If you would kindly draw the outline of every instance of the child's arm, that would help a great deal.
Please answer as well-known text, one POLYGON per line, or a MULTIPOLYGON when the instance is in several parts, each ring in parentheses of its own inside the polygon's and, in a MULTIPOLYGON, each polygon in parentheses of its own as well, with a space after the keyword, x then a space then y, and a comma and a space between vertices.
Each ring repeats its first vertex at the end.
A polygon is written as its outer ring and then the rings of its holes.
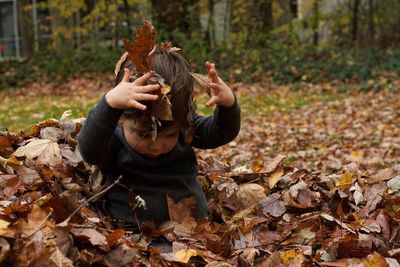
POLYGON ((236 97, 231 89, 218 75, 214 64, 206 62, 206 66, 208 71, 208 75, 211 81, 210 88, 211 86, 211 99, 205 104, 208 106, 217 105, 214 111, 214 115, 205 117, 196 115, 194 119, 196 129, 193 137, 192 146, 205 149, 210 148, 215 148, 231 141, 238 135, 240 128, 240 109, 236 97))
POLYGON ((110 157, 119 148, 119 142, 114 133, 116 127, 124 109, 133 108, 144 110, 147 107, 138 102, 144 100, 155 100, 159 96, 150 94, 153 91, 159 89, 159 85, 145 85, 148 79, 154 76, 154 72, 150 72, 137 79, 131 83, 129 81, 131 74, 129 70, 125 68, 124 78, 116 87, 110 90, 94 108, 90 111, 78 137, 79 147, 82 156, 86 162, 96 165, 102 165, 106 164, 110 157))

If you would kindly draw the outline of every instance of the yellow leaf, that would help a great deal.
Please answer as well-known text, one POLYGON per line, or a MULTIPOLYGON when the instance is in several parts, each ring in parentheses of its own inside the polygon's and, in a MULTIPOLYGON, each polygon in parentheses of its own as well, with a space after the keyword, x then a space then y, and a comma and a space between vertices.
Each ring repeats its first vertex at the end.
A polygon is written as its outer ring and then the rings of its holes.
POLYGON ((0 156, 0 163, 7 163, 9 165, 13 167, 16 167, 22 165, 22 162, 18 160, 15 156, 12 156, 7 159, 0 156))
POLYGON ((280 256, 282 263, 287 265, 291 262, 295 262, 299 263, 303 261, 303 255, 301 251, 299 250, 293 249, 285 251, 281 252, 280 251, 280 256))
POLYGON ((165 84, 164 85, 161 89, 161 93, 164 95, 165 95, 171 91, 171 87, 169 85, 165 84))
POLYGON ((11 224, 9 222, 4 220, 0 219, 0 229, 7 229, 9 224, 11 224))
POLYGON ((353 174, 349 172, 344 172, 341 176, 339 180, 339 181, 336 182, 336 186, 340 187, 343 186, 348 186, 352 185, 352 180, 353 174))
POLYGON ((281 178, 282 177, 284 173, 283 169, 279 169, 277 170, 269 176, 268 181, 269 188, 272 189, 277 183, 281 178))
POLYGON ((197 256, 197 251, 193 249, 181 249, 175 253, 175 257, 177 261, 185 263, 188 263, 189 259, 193 256, 197 256))
POLYGON ((386 261, 384 257, 379 254, 375 252, 373 256, 368 258, 368 259, 363 261, 365 267, 389 267, 389 265, 386 261))

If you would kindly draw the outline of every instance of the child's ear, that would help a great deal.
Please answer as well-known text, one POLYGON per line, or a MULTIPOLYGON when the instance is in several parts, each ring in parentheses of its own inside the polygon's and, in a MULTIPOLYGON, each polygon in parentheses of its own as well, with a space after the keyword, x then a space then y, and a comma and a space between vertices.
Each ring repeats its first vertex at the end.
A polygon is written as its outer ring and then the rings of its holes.
POLYGON ((122 124, 127 120, 122 116, 121 116, 118 122, 118 124, 122 124))

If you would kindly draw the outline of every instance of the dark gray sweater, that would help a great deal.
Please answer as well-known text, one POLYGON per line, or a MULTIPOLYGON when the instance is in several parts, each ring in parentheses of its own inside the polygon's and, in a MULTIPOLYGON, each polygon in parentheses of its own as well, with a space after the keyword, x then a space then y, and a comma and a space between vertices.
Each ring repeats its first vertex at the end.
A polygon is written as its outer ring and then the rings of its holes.
POLYGON ((237 136, 240 128, 240 109, 236 99, 234 106, 227 108, 217 105, 213 116, 194 116, 195 127, 194 140, 189 144, 183 141, 183 133, 180 133, 177 144, 170 152, 155 159, 149 159, 135 152, 126 141, 123 130, 122 125, 118 124, 122 111, 109 106, 104 98, 90 111, 78 138, 80 151, 85 161, 91 164, 99 165, 106 179, 112 180, 122 175, 121 183, 126 187, 114 186, 106 195, 106 207, 113 217, 132 224, 136 224, 129 201, 129 193, 127 188, 132 188, 135 194, 139 195, 146 201, 147 209, 138 209, 136 215, 140 223, 151 220, 157 225, 169 219, 166 196, 171 197, 176 202, 185 197, 194 196, 196 200, 196 218, 203 218, 207 216, 207 202, 198 179, 198 168, 196 156, 192 147, 204 149, 215 148, 231 141, 237 136))

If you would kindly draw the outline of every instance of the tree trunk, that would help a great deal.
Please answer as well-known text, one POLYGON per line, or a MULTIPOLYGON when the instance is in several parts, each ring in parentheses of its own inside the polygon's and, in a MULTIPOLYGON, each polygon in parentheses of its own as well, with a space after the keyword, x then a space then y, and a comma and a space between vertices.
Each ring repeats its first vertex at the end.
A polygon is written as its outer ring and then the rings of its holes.
POLYGON ((214 12, 214 7, 215 1, 213 0, 208 0, 208 9, 209 15, 207 24, 207 28, 206 37, 209 48, 211 50, 215 49, 216 43, 215 31, 214 12))
POLYGON ((128 29, 128 35, 130 38, 131 34, 131 30, 132 32, 131 25, 130 8, 128 1, 129 0, 125 0, 123 1, 124 3, 124 10, 126 18, 127 25, 128 29))
POLYGON ((265 32, 269 32, 273 27, 273 17, 272 0, 262 0, 264 1, 260 1, 259 6, 260 16, 262 23, 262 30, 265 32))
POLYGON ((370 44, 373 44, 374 42, 375 30, 374 19, 374 15, 373 10, 374 12, 373 5, 373 0, 368 0, 368 35, 370 44))
POLYGON ((34 49, 33 45, 34 43, 32 15, 31 12, 27 11, 26 7, 31 4, 31 0, 19 0, 21 1, 17 1, 18 7, 18 20, 22 49, 22 56, 26 57, 30 57, 33 55, 34 49))
POLYGON ((232 12, 233 0, 226 0, 226 5, 224 21, 223 41, 224 44, 228 44, 229 42, 229 38, 231 18, 232 16, 232 12))
POLYGON ((157 29, 163 29, 168 38, 172 36, 172 32, 177 30, 183 33, 188 37, 190 37, 193 30, 200 30, 200 22, 198 10, 199 10, 199 0, 185 0, 181 1, 163 0, 151 0, 152 5, 155 24, 157 29))
POLYGON ((354 2, 352 18, 352 41, 355 42, 357 41, 358 35, 358 24, 359 6, 360 2, 359 0, 355 0, 354 2))
POLYGON ((316 46, 318 45, 319 41, 319 0, 314 0, 313 5, 313 21, 312 25, 313 31, 313 45, 316 46))

